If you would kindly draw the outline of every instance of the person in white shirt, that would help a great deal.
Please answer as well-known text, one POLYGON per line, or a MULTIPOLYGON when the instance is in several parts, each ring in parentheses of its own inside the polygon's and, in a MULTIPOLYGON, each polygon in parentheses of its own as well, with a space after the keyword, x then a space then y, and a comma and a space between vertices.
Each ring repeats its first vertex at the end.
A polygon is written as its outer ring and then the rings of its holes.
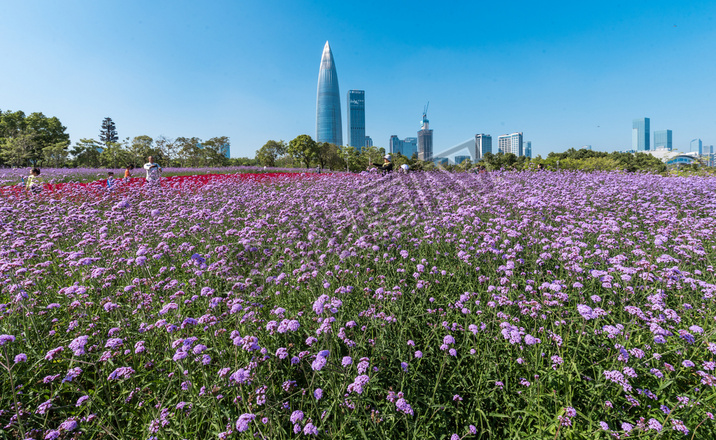
POLYGON ((144 168, 146 171, 146 179, 148 183, 158 184, 161 176, 162 168, 158 164, 153 161, 153 157, 149 155, 148 159, 148 163, 144 164, 144 168))

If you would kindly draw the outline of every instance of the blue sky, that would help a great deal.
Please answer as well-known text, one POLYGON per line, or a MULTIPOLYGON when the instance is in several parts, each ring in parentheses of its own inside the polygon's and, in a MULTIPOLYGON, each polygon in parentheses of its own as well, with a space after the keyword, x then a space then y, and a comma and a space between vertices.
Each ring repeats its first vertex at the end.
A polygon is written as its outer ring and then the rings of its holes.
POLYGON ((315 137, 315 109, 317 78, 323 44, 328 40, 334 53, 342 98, 343 126, 345 139, 345 95, 350 88, 366 90, 366 131, 378 146, 387 147, 389 135, 416 136, 423 107, 430 100, 429 114, 436 152, 482 133, 497 135, 521 130, 533 144, 533 155, 591 144, 595 150, 630 149, 632 119, 650 116, 652 130, 673 129, 674 147, 687 151, 690 139, 701 138, 705 145, 716 144, 716 2, 625 1, 575 2, 471 2, 205 1, 29 1, 0 2, 0 50, 3 68, 0 77, 0 109, 57 116, 68 128, 72 141, 97 136, 104 116, 114 119, 120 138, 139 136, 196 137, 230 136, 232 157, 251 156, 269 139, 288 140, 305 133, 315 137))

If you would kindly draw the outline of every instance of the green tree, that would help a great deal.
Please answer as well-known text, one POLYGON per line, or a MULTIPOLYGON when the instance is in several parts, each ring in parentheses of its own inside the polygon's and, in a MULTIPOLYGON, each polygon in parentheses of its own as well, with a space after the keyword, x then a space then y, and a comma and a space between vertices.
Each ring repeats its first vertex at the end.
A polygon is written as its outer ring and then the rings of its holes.
POLYGON ((141 166, 147 157, 154 154, 156 152, 154 146, 154 141, 150 136, 144 135, 133 137, 128 149, 130 163, 135 166, 141 166))
POLYGON ((52 145, 50 145, 43 148, 44 163, 56 168, 62 167, 66 164, 69 154, 68 148, 69 144, 68 142, 59 142, 52 145))
POLYGON ((194 137, 188 138, 182 137, 178 137, 175 141, 178 151, 178 158, 181 167, 194 166, 198 166, 200 158, 199 146, 201 143, 201 139, 194 137))
POLYGON ((358 151, 353 147, 348 146, 344 146, 339 148, 339 155, 345 164, 347 171, 357 172, 361 171, 365 169, 365 165, 362 165, 362 159, 358 151))
POLYGON ((201 144, 203 148, 200 149, 203 158, 204 166, 226 166, 230 159, 224 155, 223 150, 230 148, 230 142, 228 136, 222 136, 220 137, 213 137, 205 141, 201 144))
POLYGON ((177 143, 173 139, 163 136, 159 136, 155 142, 155 148, 161 152, 161 154, 165 159, 167 165, 171 165, 177 160, 179 148, 177 143))
POLYGON ((318 144, 308 135, 304 134, 298 136, 289 142, 288 151, 295 159, 305 164, 305 168, 310 168, 311 164, 318 156, 318 144))
POLYGON ((345 169, 345 161, 342 159, 339 148, 334 144, 325 142, 319 144, 318 158, 319 164, 321 168, 328 168, 332 170, 345 169))
POLYGON ((33 135, 25 133, 23 133, 16 136, 0 139, 0 156, 4 162, 12 166, 16 166, 18 167, 26 165, 32 158, 32 151, 34 143, 33 135))
POLYGON ((105 144, 100 153, 100 165, 112 168, 120 168, 128 162, 130 161, 131 156, 123 144, 116 142, 110 142, 105 144))
POLYGON ((66 129, 56 117, 47 118, 44 114, 36 112, 27 116, 21 111, 0 111, 0 139, 11 139, 22 138, 17 141, 3 142, 5 152, 3 156, 15 163, 21 158, 22 163, 16 165, 37 164, 43 160, 44 156, 43 149, 60 142, 69 142, 69 134, 65 133, 66 129))
POLYGON ((287 153, 287 145, 283 140, 279 141, 269 140, 256 153, 256 160, 262 165, 268 167, 276 167, 276 160, 287 153))
POLYGON ((82 139, 74 145, 70 153, 73 157, 74 166, 96 167, 100 165, 100 153, 102 150, 102 144, 93 139, 82 139))
POLYGON ((110 117, 105 117, 102 123, 99 140, 106 145, 110 143, 115 143, 119 141, 118 137, 115 124, 110 117))

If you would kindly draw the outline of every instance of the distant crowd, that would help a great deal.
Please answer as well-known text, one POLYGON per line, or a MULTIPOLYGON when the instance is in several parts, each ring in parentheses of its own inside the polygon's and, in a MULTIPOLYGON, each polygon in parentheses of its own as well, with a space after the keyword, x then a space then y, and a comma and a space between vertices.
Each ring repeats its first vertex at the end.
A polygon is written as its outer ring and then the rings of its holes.
MULTIPOLYGON (((30 175, 22 178, 20 185, 29 193, 38 194, 43 190, 45 183, 41 176, 41 170, 34 166, 30 171, 30 175)), ((161 166, 155 162, 153 156, 149 156, 143 167, 146 173, 145 180, 152 185, 159 186, 162 172, 163 170, 161 166)), ((108 171, 105 183, 108 190, 114 189, 118 181, 115 177, 113 171, 108 171)), ((134 165, 126 165, 122 181, 127 182, 132 178, 131 174, 134 169, 134 165)))

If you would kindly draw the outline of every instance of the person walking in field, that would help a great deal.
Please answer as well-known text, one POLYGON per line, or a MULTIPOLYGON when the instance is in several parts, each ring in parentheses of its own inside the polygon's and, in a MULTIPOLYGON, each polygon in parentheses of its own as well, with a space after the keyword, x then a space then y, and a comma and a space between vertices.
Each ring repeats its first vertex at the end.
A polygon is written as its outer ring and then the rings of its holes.
POLYGON ((391 155, 385 155, 383 159, 384 159, 384 163, 383 164, 373 163, 374 166, 378 168, 378 170, 386 172, 390 172, 393 170, 393 166, 392 159, 391 155))
POLYGON ((127 182, 131 177, 131 171, 133 167, 132 165, 127 165, 125 169, 124 176, 124 181, 127 182))
POLYGON ((148 162, 144 164, 144 168, 146 171, 146 179, 148 183, 158 185, 160 180, 162 169, 158 164, 153 161, 153 156, 148 156, 148 162))
POLYGON ((106 181, 106 185, 108 190, 112 190, 113 189, 115 184, 114 173, 110 171, 109 173, 108 171, 108 177, 106 181))
POLYGON ((40 168, 33 168, 30 175, 25 182, 26 189, 34 194, 38 194, 42 189, 42 181, 40 177, 39 178, 40 172, 40 168))

